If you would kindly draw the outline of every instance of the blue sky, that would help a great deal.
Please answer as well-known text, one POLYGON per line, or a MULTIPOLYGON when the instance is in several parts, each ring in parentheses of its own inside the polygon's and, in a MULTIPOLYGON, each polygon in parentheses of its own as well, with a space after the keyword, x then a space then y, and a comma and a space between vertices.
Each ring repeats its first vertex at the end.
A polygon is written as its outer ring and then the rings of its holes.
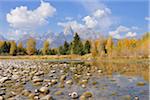
POLYGON ((102 34, 103 35, 111 35, 117 38, 126 37, 137 37, 142 35, 143 33, 148 31, 148 26, 150 19, 148 11, 148 0, 116 0, 108 1, 110 0, 105 1, 95 0, 89 1, 91 0, 63 0, 43 0, 42 2, 39 0, 1 0, 0 3, 0 34, 7 38, 11 38, 18 36, 22 36, 24 32, 24 34, 36 33, 40 34, 44 34, 49 31, 56 33, 63 31, 65 27, 71 26, 74 31, 79 33, 80 34, 84 37, 85 37, 84 33, 88 34, 88 30, 89 31, 94 30, 94 31, 102 34), (25 7, 27 8, 24 12, 20 9, 26 9, 22 7, 25 7), (29 22, 25 20, 28 19, 31 18, 29 22), (36 10, 39 8, 41 10, 36 10), (42 12, 46 12, 42 14, 41 15, 42 12), (33 17, 32 19, 33 15, 35 15, 34 18, 33 17))

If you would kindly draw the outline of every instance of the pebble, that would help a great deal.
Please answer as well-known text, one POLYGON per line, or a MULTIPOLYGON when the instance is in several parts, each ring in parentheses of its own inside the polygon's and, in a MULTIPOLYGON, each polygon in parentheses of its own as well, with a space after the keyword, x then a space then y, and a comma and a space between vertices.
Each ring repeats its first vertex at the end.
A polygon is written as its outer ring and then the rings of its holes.
POLYGON ((70 95, 72 99, 77 99, 79 97, 77 93, 78 92, 71 92, 73 93, 69 93, 69 97, 70 95))
POLYGON ((47 94, 49 93, 49 88, 47 87, 42 87, 38 90, 42 93, 47 94))

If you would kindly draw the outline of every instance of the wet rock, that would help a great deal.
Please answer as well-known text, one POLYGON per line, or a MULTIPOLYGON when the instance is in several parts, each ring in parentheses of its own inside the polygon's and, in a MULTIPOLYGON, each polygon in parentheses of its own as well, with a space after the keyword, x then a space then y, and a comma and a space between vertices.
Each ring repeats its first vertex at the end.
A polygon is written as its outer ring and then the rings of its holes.
POLYGON ((56 73, 56 70, 51 70, 51 73, 56 73))
POLYGON ((62 81, 66 79, 66 75, 63 75, 60 77, 60 81, 62 81))
POLYGON ((143 82, 139 82, 135 85, 139 86, 143 86, 147 84, 143 82))
POLYGON ((136 96, 135 95, 134 100, 139 100, 139 98, 140 97, 136 96))
POLYGON ((90 92, 85 92, 81 95, 84 96, 86 98, 92 97, 92 93, 90 92))
POLYGON ((73 99, 77 99, 79 97, 77 93, 78 92, 71 92, 73 93, 69 93, 69 96, 73 99))
POLYGON ((53 100, 53 99, 51 95, 47 95, 43 97, 39 100, 53 100))
POLYGON ((44 72, 42 71, 40 71, 36 73, 35 72, 35 76, 45 75, 44 74, 44 72))
POLYGON ((23 90, 22 93, 23 94, 21 95, 28 96, 31 92, 27 90, 23 90))
POLYGON ((35 83, 40 82, 44 81, 43 80, 37 77, 34 77, 32 81, 35 83))
POLYGON ((57 80, 53 79, 52 78, 51 83, 53 85, 57 83, 57 80))
POLYGON ((98 73, 102 73, 102 70, 98 70, 98 73))
POLYGON ((131 96, 129 95, 126 95, 122 96, 123 100, 131 100, 131 96))
POLYGON ((72 80, 68 80, 67 82, 66 80, 66 84, 72 85, 73 83, 73 81, 72 80))
POLYGON ((31 93, 27 96, 31 99, 34 99, 35 95, 32 93, 31 93))
POLYGON ((57 91, 56 90, 55 95, 59 96, 57 95, 62 95, 62 91, 57 91))
POLYGON ((0 91, 0 96, 5 95, 5 91, 0 91))
POLYGON ((47 87, 42 87, 38 90, 42 93, 47 94, 49 93, 49 88, 47 87))

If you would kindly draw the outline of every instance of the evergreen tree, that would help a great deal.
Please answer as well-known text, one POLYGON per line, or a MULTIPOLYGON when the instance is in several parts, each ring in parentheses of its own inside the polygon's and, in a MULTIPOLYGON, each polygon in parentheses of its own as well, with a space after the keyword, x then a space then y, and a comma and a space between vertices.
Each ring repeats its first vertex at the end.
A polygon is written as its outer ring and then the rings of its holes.
POLYGON ((60 55, 64 55, 65 54, 63 46, 60 46, 58 50, 59 50, 59 53, 60 55))
POLYGON ((65 55, 69 54, 69 44, 66 40, 64 43, 64 49, 63 47, 64 52, 64 56, 65 55))
POLYGON ((83 49, 83 45, 78 34, 76 33, 72 42, 72 53, 75 54, 83 55, 84 54, 83 49))
POLYGON ((85 42, 84 49, 84 53, 86 54, 90 53, 91 45, 89 41, 88 40, 85 42))
POLYGON ((1 53, 9 53, 10 49, 10 45, 11 47, 10 42, 7 42, 5 40, 1 48, 1 53))

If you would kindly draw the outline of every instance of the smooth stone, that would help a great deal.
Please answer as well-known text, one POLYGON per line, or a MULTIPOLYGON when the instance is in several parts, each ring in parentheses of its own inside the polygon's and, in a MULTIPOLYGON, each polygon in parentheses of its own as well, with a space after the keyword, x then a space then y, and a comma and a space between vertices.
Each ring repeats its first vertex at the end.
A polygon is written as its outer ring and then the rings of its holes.
POLYGON ((4 97, 2 96, 0 96, 0 100, 4 100, 4 97))
POLYGON ((36 78, 32 80, 34 83, 39 82, 43 82, 43 80, 39 78, 36 78))
POLYGON ((57 95, 57 96, 62 94, 62 91, 57 91, 56 90, 55 95, 57 95))
POLYGON ((66 75, 62 75, 60 78, 61 81, 66 79, 66 75))
POLYGON ((47 94, 49 93, 49 88, 47 87, 42 87, 38 90, 42 93, 47 94))
POLYGON ((30 94, 30 91, 26 90, 23 90, 22 93, 22 95, 27 96, 30 94))
POLYGON ((98 70, 98 73, 102 73, 102 70, 98 70))
POLYGON ((8 77, 4 77, 0 79, 0 83, 4 83, 5 81, 10 80, 8 77))
POLYGON ((53 85, 57 83, 57 80, 53 79, 52 78, 51 83, 53 85))
POLYGON ((43 97, 39 100, 53 100, 53 99, 51 95, 47 95, 43 97))
POLYGON ((67 82, 66 80, 66 84, 72 85, 73 83, 73 81, 72 80, 68 80, 67 82))
POLYGON ((72 99, 77 99, 79 97, 77 93, 78 92, 73 92, 68 95, 70 95, 72 99))
POLYGON ((90 92, 85 92, 81 95, 84 96, 87 98, 92 97, 92 93, 90 92))
POLYGON ((141 82, 139 82, 135 85, 139 86, 143 86, 147 83, 141 82))

